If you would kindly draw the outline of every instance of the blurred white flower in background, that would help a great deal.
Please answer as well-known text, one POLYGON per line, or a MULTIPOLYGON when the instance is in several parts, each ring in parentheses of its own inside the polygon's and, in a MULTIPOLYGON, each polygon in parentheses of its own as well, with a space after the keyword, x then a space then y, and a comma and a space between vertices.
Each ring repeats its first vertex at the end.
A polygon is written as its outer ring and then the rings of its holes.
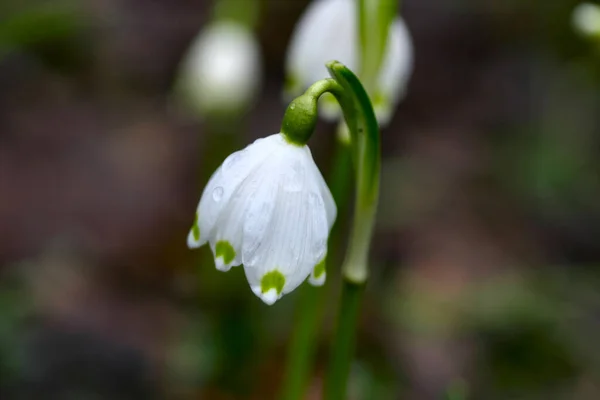
POLYGON ((225 272, 233 266, 244 265, 244 270, 252 291, 267 304, 271 305, 283 295, 292 291, 308 277, 311 285, 322 285, 325 281, 325 260, 328 236, 336 217, 337 210, 332 196, 306 145, 292 144, 280 133, 256 141, 243 150, 231 154, 215 172, 204 190, 197 208, 196 219, 188 236, 187 243, 190 248, 196 248, 208 242, 214 254, 217 269, 225 272))
POLYGON ((212 23, 202 30, 192 43, 180 66, 180 72, 178 84, 185 97, 189 107, 200 114, 239 112, 248 106, 259 90, 261 81, 261 58, 259 45, 252 31, 244 25, 231 21, 222 21, 212 23))
POLYGON ((600 6, 592 3, 581 3, 576 6, 572 14, 572 22, 574 29, 584 36, 591 36, 600 37, 600 6))
MULTIPOLYGON (((286 72, 287 76, 285 94, 289 98, 297 96, 318 80, 329 77, 324 63, 335 59, 345 64, 351 70, 360 71, 357 2, 352 0, 313 0, 301 17, 292 35, 286 59, 286 72)), ((370 94, 379 123, 384 126, 389 122, 398 103, 404 97, 413 66, 413 49, 411 37, 403 20, 398 16, 391 24, 386 47, 375 87, 370 94)), ((323 96, 320 110, 325 119, 334 120, 340 117, 342 111, 331 97, 323 96)))

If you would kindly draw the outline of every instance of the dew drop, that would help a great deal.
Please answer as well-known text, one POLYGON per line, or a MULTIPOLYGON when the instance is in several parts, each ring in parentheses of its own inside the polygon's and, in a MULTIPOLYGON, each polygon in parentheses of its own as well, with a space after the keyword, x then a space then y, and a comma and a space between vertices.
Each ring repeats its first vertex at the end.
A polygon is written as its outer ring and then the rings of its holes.
POLYGON ((224 172, 228 172, 240 162, 243 157, 242 156, 242 151, 240 151, 232 154, 224 161, 223 166, 223 170, 224 172))
POLYGON ((222 199, 224 191, 225 190, 221 187, 217 187, 213 190, 212 195, 212 197, 214 201, 218 202, 222 199))
POLYGON ((320 203, 320 199, 319 199, 318 195, 313 192, 311 192, 308 197, 308 201, 310 205, 314 205, 320 203))
MULTIPOLYGON (((255 256, 252 257, 249 263, 249 265, 254 266, 256 266, 257 265, 259 261, 259 257, 255 255, 255 256)), ((260 246, 260 243, 259 244, 260 246)))
POLYGON ((296 104, 292 103, 289 108, 291 109, 289 110, 294 110, 296 106, 294 105, 296 104))

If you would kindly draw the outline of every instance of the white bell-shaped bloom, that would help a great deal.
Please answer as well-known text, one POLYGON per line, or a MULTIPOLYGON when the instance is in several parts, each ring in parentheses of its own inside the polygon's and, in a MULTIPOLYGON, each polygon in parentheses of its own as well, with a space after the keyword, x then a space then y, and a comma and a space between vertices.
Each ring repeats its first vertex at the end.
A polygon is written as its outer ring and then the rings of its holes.
POLYGON ((259 46, 253 33, 245 26, 232 21, 214 22, 201 31, 197 38, 193 41, 180 67, 179 85, 191 107, 201 114, 206 114, 239 110, 247 106, 258 92, 261 80, 261 62, 259 46))
MULTIPOLYGON (((298 96, 312 84, 318 80, 329 77, 325 63, 334 59, 340 61, 352 70, 360 71, 358 30, 357 23, 357 2, 353 0, 314 0, 301 17, 293 33, 288 50, 286 65, 287 74, 286 95, 290 97, 298 96)), ((411 37, 403 20, 398 17, 391 24, 385 50, 374 90, 370 95, 379 123, 384 126, 388 123, 399 101, 404 97, 413 66, 413 49, 411 37)), ((320 112, 326 119, 334 120, 340 117, 341 111, 331 96, 323 96, 320 112)))
POLYGON ((600 37, 600 6, 592 3, 580 3, 574 8, 572 15, 572 23, 574 28, 580 33, 585 36, 591 36, 600 37))
POLYGON ((331 194, 306 145, 302 146, 288 142, 282 134, 276 134, 260 139, 243 149, 230 155, 212 176, 201 197, 196 214, 196 219, 187 239, 189 248, 196 248, 208 242, 214 254, 217 269, 224 271, 243 264, 246 276, 253 292, 267 304, 272 304, 283 295, 292 291, 308 277, 311 284, 322 285, 325 280, 325 260, 328 236, 336 217, 337 210, 331 194))

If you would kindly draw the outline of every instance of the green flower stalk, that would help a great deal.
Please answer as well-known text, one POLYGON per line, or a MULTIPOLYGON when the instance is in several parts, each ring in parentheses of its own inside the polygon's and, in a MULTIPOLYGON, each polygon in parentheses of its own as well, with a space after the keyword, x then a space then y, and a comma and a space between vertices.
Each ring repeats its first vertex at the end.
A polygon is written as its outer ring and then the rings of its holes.
POLYGON ((319 97, 326 93, 332 94, 340 105, 351 136, 351 152, 355 169, 356 191, 356 200, 353 225, 351 231, 349 244, 342 270, 344 283, 340 310, 325 391, 325 399, 344 399, 346 383, 352 358, 361 295, 368 276, 368 265, 367 261, 377 205, 379 192, 380 158, 380 139, 379 128, 371 102, 359 79, 344 65, 335 60, 326 64, 332 78, 319 81, 314 84, 302 95, 292 101, 286 110, 281 129, 282 133, 292 143, 302 144, 306 142, 314 130, 317 117, 317 105, 319 97))
POLYGON ((326 64, 332 78, 319 81, 314 84, 302 95, 293 100, 288 107, 282 123, 281 133, 294 143, 304 144, 312 134, 316 123, 318 97, 330 92, 341 106, 351 137, 351 149, 356 175, 356 205, 354 215, 354 225, 351 233, 349 246, 343 268, 344 277, 352 282, 361 284, 365 282, 368 274, 367 259, 379 192, 380 154, 380 137, 378 125, 369 97, 357 77, 341 63, 333 61, 326 64))
MULTIPOLYGON (((413 67, 413 48, 410 33, 404 21, 397 13, 399 0, 312 0, 300 18, 293 33, 286 58, 286 96, 298 95, 316 81, 325 77, 326 70, 322 67, 326 60, 336 58, 352 70, 358 71, 361 82, 371 97, 376 117, 381 127, 385 127, 390 120, 397 104, 404 96, 413 67)), ((303 399, 314 357, 319 323, 323 314, 315 307, 326 299, 323 291, 305 289, 298 302, 297 321, 293 332, 281 399, 286 400, 298 400, 303 399)), ((338 143, 332 166, 329 183, 340 214, 345 214, 353 179, 352 161, 357 161, 355 155, 357 146, 351 146, 350 130, 344 121, 340 121, 337 130, 338 143)), ((361 281, 367 272, 365 255, 372 227, 372 218, 366 217, 370 212, 368 204, 376 204, 376 199, 358 196, 354 228, 351 238, 352 243, 344 265, 345 275, 354 281, 361 281)), ((326 93, 320 100, 320 117, 334 121, 341 115, 338 102, 332 94, 326 93)), ((332 361, 332 370, 340 372, 336 379, 330 372, 327 386, 331 399, 333 388, 342 388, 347 373, 335 366, 350 361, 332 361), (334 379, 341 383, 335 385, 330 383, 334 379)), ((342 244, 335 230, 330 238, 329 255, 336 254, 336 245, 342 244)), ((339 326, 347 322, 353 324, 352 312, 341 311, 339 326)), ((344 349, 348 345, 336 340, 335 345, 339 349, 344 349)), ((359 295, 362 290, 354 291, 347 287, 344 294, 353 293, 359 295)), ((352 303, 352 299, 342 301, 344 305, 352 303)), ((335 350, 335 354, 343 354, 343 350, 335 350)))

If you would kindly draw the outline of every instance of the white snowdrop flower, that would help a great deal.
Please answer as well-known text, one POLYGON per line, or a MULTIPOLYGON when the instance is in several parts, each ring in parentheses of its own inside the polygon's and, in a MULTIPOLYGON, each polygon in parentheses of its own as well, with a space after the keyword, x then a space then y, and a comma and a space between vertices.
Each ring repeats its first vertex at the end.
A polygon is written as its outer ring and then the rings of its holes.
POLYGON ((259 46, 253 33, 245 26, 232 21, 214 22, 203 30, 192 43, 188 52, 181 63, 180 78, 179 83, 191 106, 197 111, 202 114, 242 109, 249 104, 256 94, 260 86, 261 76, 261 62, 259 46))
MULTIPOLYGON (((359 53, 356 1, 350 0, 314 0, 299 20, 292 36, 287 55, 286 66, 287 78, 285 91, 287 96, 292 97, 299 95, 315 81, 328 77, 325 63, 333 59, 340 61, 352 70, 360 70, 358 57, 359 53)), ((397 104, 404 96, 413 67, 413 49, 411 37, 403 20, 398 17, 391 24, 385 51, 374 90, 370 95, 380 125, 387 125, 397 104)), ((321 115, 327 120, 337 120, 341 114, 339 107, 331 95, 322 96, 320 107, 321 115)))
POLYGON ((196 248, 208 242, 213 252, 217 269, 224 271, 243 264, 246 276, 253 292, 267 304, 271 305, 283 295, 292 291, 307 278, 312 285, 322 285, 325 280, 325 260, 328 236, 336 217, 337 210, 331 194, 306 145, 300 145, 290 142, 283 134, 278 133, 256 141, 242 150, 231 154, 212 176, 201 197, 196 213, 196 219, 187 239, 189 248, 196 248))
POLYGON ((600 6, 592 3, 582 3, 577 5, 572 14, 572 23, 574 28, 580 33, 585 36, 600 36, 600 6))

